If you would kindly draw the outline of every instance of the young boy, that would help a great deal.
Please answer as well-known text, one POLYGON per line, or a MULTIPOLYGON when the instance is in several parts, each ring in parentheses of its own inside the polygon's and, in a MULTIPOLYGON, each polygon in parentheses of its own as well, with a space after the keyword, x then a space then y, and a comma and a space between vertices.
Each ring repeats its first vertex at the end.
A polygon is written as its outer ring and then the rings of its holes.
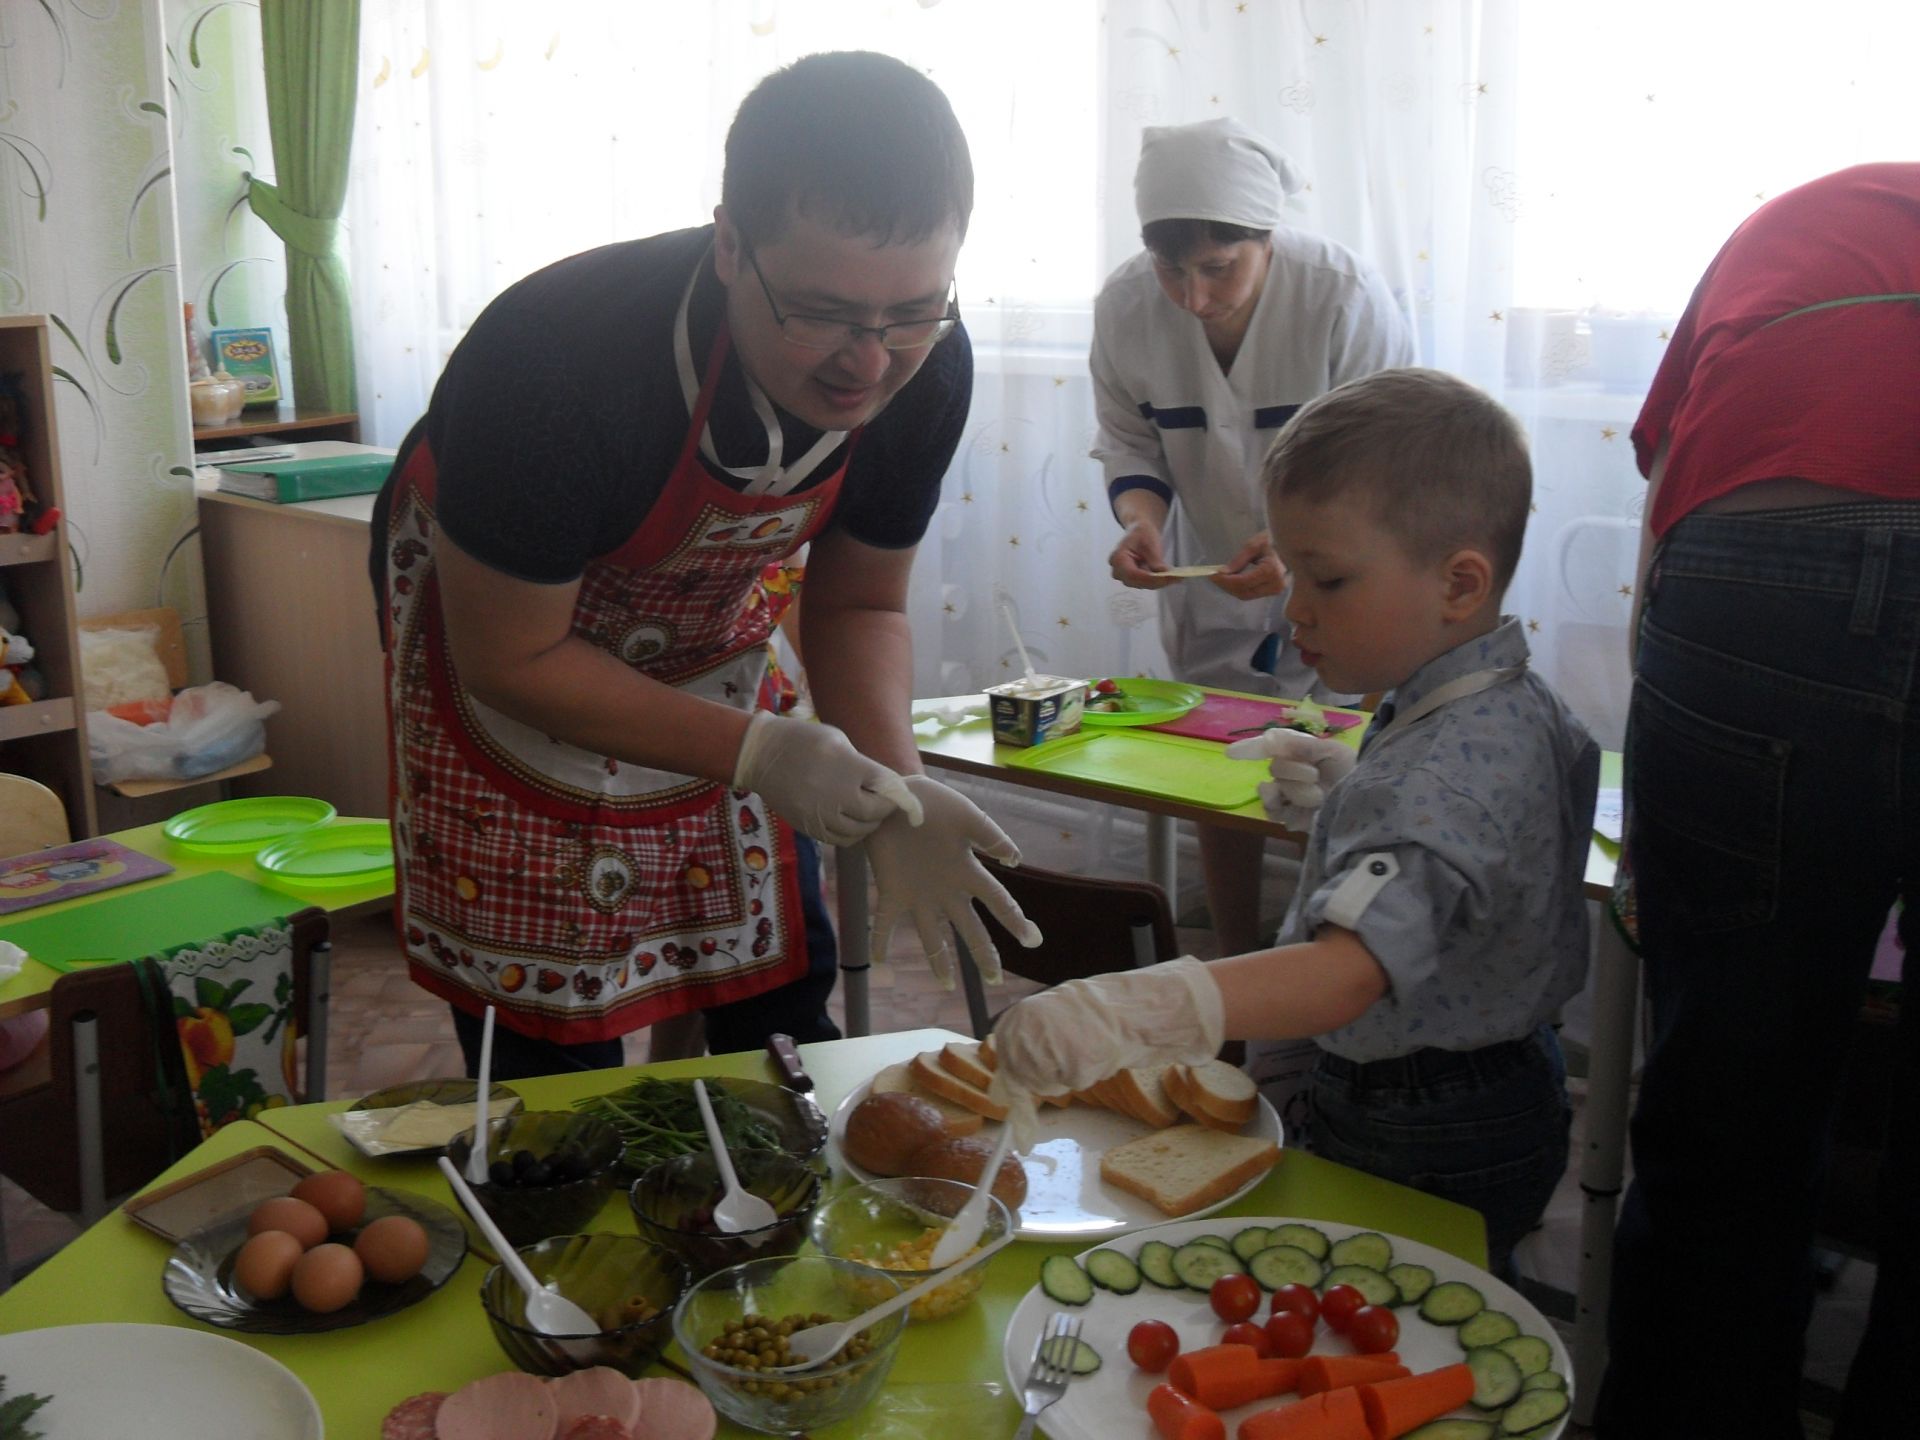
POLYGON ((1306 846, 1299 887, 1275 948, 1202 964, 1192 959, 1060 985, 1012 1008, 995 1027, 1001 1074, 1040 1093, 1082 1088, 1121 1067, 1211 1056, 1224 1039, 1316 1037, 1322 1051, 1311 1078, 1315 1149, 1329 1158, 1479 1209, 1486 1218, 1492 1269, 1510 1274, 1512 1248, 1536 1223, 1566 1163, 1569 1116, 1562 1057, 1547 1020, 1583 983, 1587 940, 1582 878, 1598 778, 1598 748, 1545 683, 1528 673, 1524 627, 1498 608, 1519 556, 1531 498, 1530 467, 1517 423, 1482 391, 1437 371, 1400 368, 1353 381, 1306 405, 1278 436, 1264 466, 1270 528, 1293 585, 1286 611, 1298 650, 1335 691, 1389 691, 1354 761, 1343 745, 1275 732, 1249 748, 1274 759, 1267 795, 1312 804, 1330 781, 1306 846))

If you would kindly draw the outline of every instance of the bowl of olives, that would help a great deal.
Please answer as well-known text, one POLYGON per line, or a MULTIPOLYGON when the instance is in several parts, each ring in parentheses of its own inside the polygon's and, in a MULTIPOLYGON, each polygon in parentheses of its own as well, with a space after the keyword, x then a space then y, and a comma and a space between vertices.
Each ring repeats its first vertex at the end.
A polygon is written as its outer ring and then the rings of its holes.
MULTIPOLYGON (((470 1186, 478 1200, 508 1240, 517 1246, 584 1231, 599 1211, 611 1189, 622 1146, 620 1135, 608 1122, 572 1112, 524 1111, 490 1122, 487 1145, 488 1181, 470 1186)), ((471 1149, 471 1136, 458 1137, 448 1146, 448 1158, 464 1175, 471 1149)))
POLYGON ((695 1277, 760 1256, 792 1255, 800 1249, 821 1193, 821 1177, 805 1159, 776 1150, 740 1150, 731 1156, 741 1187, 769 1203, 777 1217, 772 1224, 740 1232, 723 1232, 712 1213, 725 1192, 711 1151, 700 1150, 661 1161, 646 1169, 629 1189, 629 1201, 641 1235, 668 1248, 684 1260, 695 1277))

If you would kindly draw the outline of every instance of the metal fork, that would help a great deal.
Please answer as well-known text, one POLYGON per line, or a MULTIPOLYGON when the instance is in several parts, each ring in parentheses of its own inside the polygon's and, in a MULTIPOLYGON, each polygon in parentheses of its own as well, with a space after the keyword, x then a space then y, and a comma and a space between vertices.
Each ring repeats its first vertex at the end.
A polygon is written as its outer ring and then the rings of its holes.
POLYGON ((1038 1416, 1046 1408, 1063 1397, 1072 1376, 1072 1365, 1082 1327, 1081 1317, 1057 1311, 1049 1319, 1036 1343, 1032 1364, 1022 1392, 1024 1418, 1013 1440, 1030 1440, 1038 1416))

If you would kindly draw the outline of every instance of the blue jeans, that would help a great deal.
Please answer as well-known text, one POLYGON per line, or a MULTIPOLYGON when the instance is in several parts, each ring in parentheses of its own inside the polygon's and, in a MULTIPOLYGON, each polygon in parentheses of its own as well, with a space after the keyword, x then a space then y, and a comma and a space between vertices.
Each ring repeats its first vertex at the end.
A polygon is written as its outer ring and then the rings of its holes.
MULTIPOLYGON (((1798 1396, 1812 1292, 1810 1253, 1828 1124, 1879 931, 1896 896, 1907 898, 1902 937, 1919 944, 1920 809, 1903 798, 1920 792, 1920 535, 1699 514, 1676 524, 1649 575, 1626 748, 1630 848, 1653 1033, 1631 1132, 1635 1175, 1619 1224, 1609 1325, 1611 1360, 1595 1422, 1606 1440, 1658 1440, 1667 1436, 1799 1437, 1798 1396)), ((1916 1433, 1909 1391, 1920 1353, 1915 1255, 1920 1199, 1915 1175, 1916 1025, 1904 1006, 1888 1153, 1883 1166, 1877 1291, 1836 1434, 1846 1440, 1916 1433)))
POLYGON ((1532 1036, 1467 1052, 1422 1049, 1406 1056, 1359 1064, 1323 1052, 1311 1075, 1313 1151, 1320 1156, 1478 1210, 1486 1221, 1490 1270, 1510 1278, 1512 1249, 1538 1222, 1567 1164, 1570 1117, 1562 1052, 1551 1028, 1543 1027, 1532 1036))
MULTIPOLYGON (((826 1007, 837 975, 837 945, 825 904, 818 845, 807 836, 795 836, 808 961, 807 972, 797 980, 745 999, 704 1009, 707 1048, 712 1055, 761 1048, 771 1033, 786 1032, 799 1044, 842 1038, 826 1007)), ((620 1038, 571 1044, 527 1037, 497 1023, 492 1064, 494 1078, 501 1080, 621 1066, 625 1062, 620 1038)), ((477 1075, 483 1020, 453 1006, 453 1020, 469 1076, 477 1075)))

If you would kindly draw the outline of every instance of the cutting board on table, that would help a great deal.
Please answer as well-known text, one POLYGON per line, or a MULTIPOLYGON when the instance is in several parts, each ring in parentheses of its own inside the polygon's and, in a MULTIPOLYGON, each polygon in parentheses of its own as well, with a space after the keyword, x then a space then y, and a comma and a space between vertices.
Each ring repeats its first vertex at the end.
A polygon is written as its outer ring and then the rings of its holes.
POLYGON ((1098 783, 1120 789, 1212 808, 1236 808, 1253 802, 1267 773, 1265 762, 1226 759, 1217 743, 1151 732, 1157 726, 1126 729, 1086 730, 1011 754, 1004 762, 1012 766, 1098 783))
MULTIPOLYGON (((1208 694, 1203 704, 1176 720, 1144 728, 1170 735, 1224 742, 1247 738, 1276 723, 1284 725, 1290 720, 1296 707, 1293 702, 1214 694, 1208 694)), ((1326 710, 1325 716, 1330 732, 1335 733, 1365 724, 1366 716, 1357 712, 1326 710)))
POLYGON ((106 959, 125 961, 276 920, 308 907, 306 902, 221 871, 131 890, 122 895, 96 900, 53 914, 0 924, 0 938, 20 946, 33 958, 58 970, 69 970, 75 961, 106 959))

